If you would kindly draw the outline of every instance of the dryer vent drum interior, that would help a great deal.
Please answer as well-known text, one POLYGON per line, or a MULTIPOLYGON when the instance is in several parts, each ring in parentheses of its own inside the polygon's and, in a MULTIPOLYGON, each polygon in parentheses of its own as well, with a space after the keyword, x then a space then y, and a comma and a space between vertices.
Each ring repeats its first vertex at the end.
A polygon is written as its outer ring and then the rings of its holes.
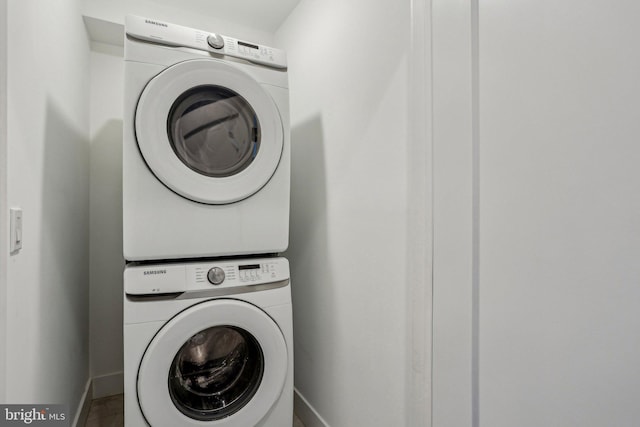
POLYGON ((246 169, 255 158, 260 147, 260 127, 256 113, 248 102, 240 95, 226 88, 212 85, 206 85, 193 88, 185 92, 174 103, 168 117, 167 130, 170 143, 178 158, 188 167, 198 173, 212 177, 225 177, 234 175, 246 169))
POLYGON ((263 353, 256 339, 249 333, 241 328, 230 326, 216 326, 204 330, 194 335, 184 343, 174 358, 170 368, 168 383, 171 399, 178 410, 190 418, 202 421, 211 421, 227 417, 236 412, 248 403, 255 394, 262 379, 264 370, 263 353))

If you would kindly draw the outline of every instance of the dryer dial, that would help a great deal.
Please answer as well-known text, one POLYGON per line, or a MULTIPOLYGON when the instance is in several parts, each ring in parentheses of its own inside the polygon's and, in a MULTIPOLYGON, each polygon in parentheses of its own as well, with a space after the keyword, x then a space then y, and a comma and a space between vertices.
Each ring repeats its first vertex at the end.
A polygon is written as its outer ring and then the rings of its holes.
POLYGON ((225 274, 222 268, 218 267, 213 267, 208 271, 207 278, 210 283, 214 285, 220 285, 225 279, 225 274))
POLYGON ((216 34, 212 34, 207 37, 207 42, 212 48, 217 49, 222 49, 224 46, 224 40, 220 35, 216 34))

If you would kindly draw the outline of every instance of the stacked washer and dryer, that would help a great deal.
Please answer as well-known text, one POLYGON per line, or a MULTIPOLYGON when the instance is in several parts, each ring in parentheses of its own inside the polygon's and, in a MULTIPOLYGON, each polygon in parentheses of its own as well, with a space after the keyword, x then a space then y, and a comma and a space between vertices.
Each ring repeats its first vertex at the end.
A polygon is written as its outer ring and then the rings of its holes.
POLYGON ((293 352, 291 298, 288 261, 277 255, 288 246, 290 167, 288 85, 285 52, 261 45, 151 19, 132 16, 126 18, 123 168, 123 242, 126 264, 124 275, 125 426, 283 427, 292 425, 293 399, 293 352))

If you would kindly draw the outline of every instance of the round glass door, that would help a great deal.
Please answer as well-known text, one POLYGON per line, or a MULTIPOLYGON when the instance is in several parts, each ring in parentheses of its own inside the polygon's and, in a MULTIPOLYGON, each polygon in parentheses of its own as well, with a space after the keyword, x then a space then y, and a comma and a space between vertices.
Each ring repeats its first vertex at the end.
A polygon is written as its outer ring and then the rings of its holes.
POLYGON ((281 395, 287 376, 289 360, 287 345, 279 326, 268 314, 252 304, 232 299, 217 299, 203 302, 190 307, 179 313, 161 326, 147 347, 139 364, 136 389, 140 408, 148 424, 152 426, 202 426, 221 427, 254 426, 268 413, 281 395))
POLYGON ((248 331, 232 326, 225 325, 212 327, 199 332, 186 341, 174 358, 169 371, 168 385, 171 399, 178 410, 188 417, 202 421, 212 421, 227 417, 241 409, 254 395, 263 377, 264 367, 263 353, 256 339, 248 331))
POLYGON ((242 172, 253 162, 257 155, 260 145, 260 125, 257 115, 249 103, 240 95, 226 88, 218 86, 200 86, 188 90, 177 99, 170 110, 168 120, 168 133, 169 141, 175 153, 184 164, 195 172, 211 177, 227 177, 242 172))
POLYGON ((166 68, 148 82, 138 101, 135 117, 135 134, 142 158, 156 178, 174 193, 196 202, 207 204, 226 204, 240 201, 254 194, 267 184, 278 167, 284 146, 283 124, 278 108, 268 91, 251 76, 237 67, 215 59, 185 61, 166 68))

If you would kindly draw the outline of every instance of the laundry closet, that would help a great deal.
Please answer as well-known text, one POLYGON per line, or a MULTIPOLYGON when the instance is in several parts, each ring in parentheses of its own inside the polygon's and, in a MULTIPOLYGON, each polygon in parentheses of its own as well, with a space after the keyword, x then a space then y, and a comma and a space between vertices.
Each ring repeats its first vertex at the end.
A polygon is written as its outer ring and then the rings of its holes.
MULTIPOLYGON (((271 370, 249 369, 246 373, 277 372, 292 396, 292 407, 307 427, 468 426, 509 427, 635 425, 638 419, 640 299, 637 283, 640 272, 638 109, 638 4, 632 1, 554 0, 512 2, 427 0, 396 1, 239 0, 210 2, 203 0, 9 0, 0 3, 0 349, 0 403, 64 403, 72 425, 81 425, 92 399, 121 394, 144 357, 151 369, 140 373, 152 392, 141 406, 152 408, 167 400, 183 416, 202 417, 176 375, 159 383, 152 373, 156 363, 185 373, 196 358, 199 335, 176 361, 166 352, 163 325, 185 324, 203 314, 185 299, 161 300, 202 285, 226 295, 226 285, 270 282, 273 300, 256 300, 239 293, 240 311, 266 329, 252 336, 275 337, 269 360, 288 360, 271 370), (264 204, 257 218, 240 208, 225 214, 232 225, 222 228, 204 212, 253 199, 252 187, 216 206, 203 191, 188 195, 169 171, 153 170, 153 154, 127 149, 123 136, 131 136, 136 98, 126 99, 125 22, 127 14, 202 31, 211 50, 227 37, 243 42, 246 49, 272 48, 286 53, 286 82, 251 77, 273 101, 281 121, 288 120, 289 206, 264 204), (285 220, 276 210, 288 211, 288 242, 272 242, 268 234, 284 225, 261 230, 260 221, 285 220), (123 199, 126 175, 138 161, 146 183, 123 199), (256 251, 223 253, 230 241, 270 242, 256 251), (122 221, 128 203, 140 201, 149 209, 134 222, 122 221), (145 221, 157 201, 175 202, 157 222, 145 221), (166 290, 152 309, 136 309, 153 290, 166 290), (144 294, 124 302, 125 257, 132 291, 144 294), (177 291, 153 280, 169 275, 180 276, 177 291), (182 199, 201 205, 193 217, 180 212, 182 199), (124 339, 139 344, 132 352, 140 361, 125 357, 124 339), (122 238, 126 226, 134 237, 128 244, 122 238), (176 239, 157 240, 162 233, 173 233, 176 239)), ((221 98, 209 111, 219 118, 217 130, 249 137, 235 159, 252 159, 257 136, 275 132, 251 124, 253 115, 232 93, 211 89, 207 96, 221 98), (244 131, 222 119, 245 121, 244 131)), ((207 330, 210 337, 226 336, 231 344, 245 343, 246 354, 259 355, 257 341, 232 326, 207 330)), ((188 106, 193 99, 189 92, 172 112, 184 119, 186 141, 203 129, 188 106)), ((176 167, 197 159, 189 143, 175 145, 176 167)), ((130 60, 161 71, 172 66, 149 58, 130 60)), ((201 406, 218 422, 235 412, 201 406)), ((250 378, 237 390, 259 391, 250 378)), ((180 52, 189 60, 197 58, 197 49, 180 52)), ((205 175, 226 173, 204 168, 205 175)), ((239 393, 240 401, 256 395, 239 393)), ((139 96, 146 86, 137 80, 139 96)), ((136 423, 146 416, 140 408, 136 423)))
MULTIPOLYGON (((290 259, 293 306, 295 407, 300 416, 310 421, 336 417, 335 423, 389 425, 406 416, 406 368, 396 362, 408 358, 406 330, 408 324, 406 287, 409 234, 406 221, 409 207, 417 211, 419 202, 410 201, 407 193, 427 184, 413 179, 409 186, 407 172, 412 161, 418 175, 421 160, 409 157, 409 108, 408 85, 410 34, 407 24, 411 19, 408 5, 381 3, 374 9, 362 4, 321 6, 312 2, 300 4, 268 31, 242 22, 225 20, 220 16, 206 17, 183 11, 174 15, 150 14, 142 7, 132 11, 138 15, 233 37, 246 42, 281 49, 286 52, 290 108, 291 160, 291 217, 289 247, 283 254, 290 259), (368 38, 384 26, 390 34, 378 48, 386 52, 384 62, 367 53, 368 38), (354 413, 342 405, 364 407, 387 406, 385 413, 354 413), (378 273, 382 265, 391 266, 394 286, 378 273), (352 390, 344 403, 329 400, 339 390, 352 390), (357 17, 369 23, 362 31, 348 23, 357 17), (373 392, 384 386, 384 394, 373 392), (303 280, 296 286, 296 275, 303 280)), ((121 47, 93 33, 92 64, 92 100, 96 106, 92 127, 100 139, 102 128, 124 117, 117 94, 127 83, 120 79, 124 72, 121 47)), ((170 210, 162 215, 175 215, 174 219, 157 227, 140 216, 139 225, 129 228, 138 233, 130 244, 138 244, 146 234, 169 227, 173 233, 194 245, 185 235, 194 232, 202 247, 207 240, 232 239, 240 231, 207 229, 198 235, 196 219, 180 222, 185 215, 170 210)), ((90 30, 97 32, 114 13, 97 2, 88 2, 85 19, 90 30)), ((104 295, 104 279, 96 277, 91 285, 103 303, 108 297, 115 306, 121 294, 104 295)), ((99 377, 115 378, 119 369, 105 356, 99 377)), ((114 347, 97 350, 108 343, 97 339, 93 343, 95 354, 113 353, 114 347)), ((115 201, 110 210, 97 213, 107 223, 119 208, 115 201)), ((117 171, 121 154, 112 147, 112 169, 117 171)), ((142 188, 139 194, 125 197, 125 203, 149 196, 142 188)), ((172 246, 169 238, 166 243, 150 244, 150 251, 172 246)), ((275 216, 261 208, 258 222, 275 216)), ((95 329, 114 327, 102 322, 94 322, 95 329)), ((250 213, 229 214, 237 220, 250 213)), ((122 261, 113 257, 112 268, 122 261)), ((125 118, 125 132, 132 131, 125 118)), ((112 326, 118 319, 108 315, 112 326)), ((113 178, 102 175, 105 184, 113 178)), ((125 106, 134 104, 133 96, 125 106)))

